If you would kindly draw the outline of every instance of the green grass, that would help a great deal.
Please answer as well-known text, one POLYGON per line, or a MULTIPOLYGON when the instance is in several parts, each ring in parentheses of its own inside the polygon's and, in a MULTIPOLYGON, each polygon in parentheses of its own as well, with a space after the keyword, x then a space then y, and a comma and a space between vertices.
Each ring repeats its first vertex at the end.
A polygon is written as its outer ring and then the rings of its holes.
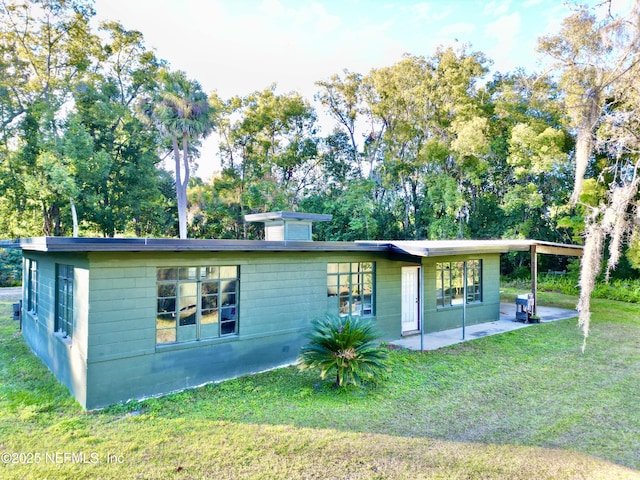
MULTIPOLYGON (((575 319, 538 325, 429 352, 390 351, 391 372, 387 380, 377 386, 334 390, 329 379, 323 383, 315 372, 301 372, 292 367, 246 377, 154 399, 114 406, 99 412, 83 412, 25 345, 10 316, 10 303, 0 303, 0 452, 34 454, 22 460, 41 461, 36 465, 0 464, 0 478, 316 478, 569 479, 640 478, 640 423, 638 386, 640 382, 640 305, 595 300, 593 326, 585 355, 579 351, 583 341, 575 319)), ((575 297, 541 293, 542 303, 575 307, 575 297)))
MULTIPOLYGON (((597 282, 591 297, 608 300, 613 300, 630 303, 640 303, 640 280, 636 279, 613 279, 608 283, 601 280, 597 282)), ((564 275, 564 276, 540 274, 538 278, 538 291, 544 291, 562 293, 573 296, 579 296, 579 280, 575 277, 564 275)), ((501 282, 502 286, 509 289, 519 289, 521 293, 530 289, 531 284, 530 279, 509 279, 503 278, 501 282)))

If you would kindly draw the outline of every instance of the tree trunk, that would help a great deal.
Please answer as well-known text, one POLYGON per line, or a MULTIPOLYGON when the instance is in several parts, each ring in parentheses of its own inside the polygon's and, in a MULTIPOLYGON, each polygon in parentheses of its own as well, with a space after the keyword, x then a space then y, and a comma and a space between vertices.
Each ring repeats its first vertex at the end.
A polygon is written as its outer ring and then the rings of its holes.
MULTIPOLYGON (((172 145, 174 154, 176 183, 175 181, 177 206, 178 210, 179 234, 180 239, 187 239, 186 204, 186 192, 184 186, 184 181, 182 177, 182 168, 177 136, 173 135, 172 138, 172 145)), ((182 152, 184 157, 186 152, 182 152)), ((188 174, 185 171, 185 176, 188 174)))
POLYGON ((70 198, 70 203, 72 216, 73 226, 73 237, 78 237, 78 221, 76 208, 74 203, 73 198, 70 198))
POLYGON ((53 222, 50 210, 44 203, 42 203, 43 219, 43 226, 42 231, 45 236, 51 236, 53 231, 53 222))

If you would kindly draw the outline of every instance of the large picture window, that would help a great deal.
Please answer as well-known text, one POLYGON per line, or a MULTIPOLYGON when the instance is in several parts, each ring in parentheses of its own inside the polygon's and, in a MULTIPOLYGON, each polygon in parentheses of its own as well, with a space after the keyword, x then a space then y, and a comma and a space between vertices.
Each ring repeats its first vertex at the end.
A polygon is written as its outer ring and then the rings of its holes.
POLYGON ((27 259, 25 264, 26 278, 26 310, 33 315, 37 315, 38 274, 37 260, 27 259))
POLYGON ((441 308, 462 305, 464 300, 464 273, 466 268, 467 292, 466 304, 477 303, 482 301, 482 260, 469 260, 465 262, 441 262, 436 264, 437 300, 437 306, 441 308))
POLYGON ((351 315, 370 316, 374 315, 374 296, 375 262, 354 262, 352 263, 329 263, 327 269, 327 294, 330 300, 337 299, 337 309, 340 315, 351 315))
POLYGON ((200 267, 157 268, 157 295, 156 344, 167 344, 233 335, 238 333, 238 309, 239 271, 237 266, 210 266, 200 267))
POLYGON ((65 338, 71 337, 73 333, 74 323, 73 299, 74 281, 74 267, 70 265, 57 265, 57 277, 56 320, 55 331, 60 334, 65 338))

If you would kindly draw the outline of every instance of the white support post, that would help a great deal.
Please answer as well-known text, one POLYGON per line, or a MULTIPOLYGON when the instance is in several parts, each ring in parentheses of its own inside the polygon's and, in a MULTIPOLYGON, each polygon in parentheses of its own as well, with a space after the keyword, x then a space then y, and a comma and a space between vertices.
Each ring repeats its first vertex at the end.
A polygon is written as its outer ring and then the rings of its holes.
POLYGON ((531 279, 532 283, 533 305, 533 309, 532 314, 537 316, 537 273, 538 269, 537 262, 537 251, 535 243, 533 246, 532 244, 530 249, 531 255, 531 279))

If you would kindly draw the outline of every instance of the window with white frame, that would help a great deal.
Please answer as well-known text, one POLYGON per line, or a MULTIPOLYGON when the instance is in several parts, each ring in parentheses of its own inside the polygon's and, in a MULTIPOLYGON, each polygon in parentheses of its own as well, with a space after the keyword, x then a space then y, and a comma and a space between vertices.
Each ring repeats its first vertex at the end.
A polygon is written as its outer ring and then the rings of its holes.
POLYGON ((57 264, 56 292, 56 318, 55 331, 66 338, 72 337, 74 326, 74 311, 73 307, 74 299, 73 293, 74 287, 74 267, 70 265, 57 264))
POLYGON ((25 263, 26 283, 26 310, 33 315, 37 315, 37 306, 38 284, 38 272, 37 261, 32 259, 26 259, 25 263))
POLYGON ((440 262, 436 264, 437 302, 437 307, 441 308, 462 305, 464 300, 464 292, 465 268, 466 270, 466 304, 469 304, 482 302, 482 260, 468 260, 461 262, 440 262))
POLYGON ((204 267, 157 268, 157 277, 156 344, 168 344, 234 335, 238 333, 239 266, 208 266, 204 267))
POLYGON ((375 262, 346 262, 344 263, 329 263, 327 267, 327 295, 330 300, 336 300, 336 308, 339 314, 344 316, 349 315, 370 316, 374 315, 375 298, 374 298, 375 262))

